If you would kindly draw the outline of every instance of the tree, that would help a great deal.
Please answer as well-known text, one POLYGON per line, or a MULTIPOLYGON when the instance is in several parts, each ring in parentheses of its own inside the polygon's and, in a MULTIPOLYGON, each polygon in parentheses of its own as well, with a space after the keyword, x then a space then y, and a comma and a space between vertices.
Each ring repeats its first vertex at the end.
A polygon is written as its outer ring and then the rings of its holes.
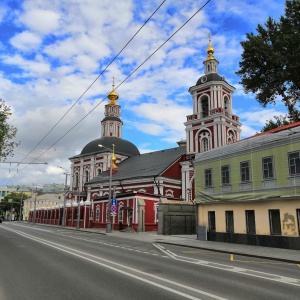
POLYGON ((0 98, 0 160, 5 160, 7 156, 12 155, 13 155, 13 148, 19 145, 19 143, 11 141, 16 135, 17 131, 17 128, 7 123, 7 117, 10 113, 10 107, 6 105, 4 101, 0 98))
POLYGON ((274 116, 275 121, 271 119, 267 121, 265 125, 261 131, 261 132, 265 132, 282 126, 290 124, 290 122, 286 120, 286 117, 280 116, 274 116))
POLYGON ((5 196, 4 198, 0 203, 0 209, 4 212, 9 211, 13 212, 14 211, 15 216, 16 214, 16 218, 14 219, 19 219, 20 211, 20 207, 23 206, 23 200, 30 198, 31 197, 22 192, 18 193, 16 192, 12 192, 5 196))
POLYGON ((264 107, 268 104, 276 104, 277 100, 281 99, 287 109, 289 120, 292 122, 300 120, 300 112, 298 103, 300 100, 300 7, 300 0, 286 0, 285 15, 280 17, 279 23, 270 17, 263 26, 259 24, 256 29, 257 35, 248 32, 246 36, 247 40, 241 42, 243 49, 242 60, 239 64, 240 69, 235 73, 241 77, 240 83, 242 84, 246 93, 252 92, 256 94, 257 101, 264 107))

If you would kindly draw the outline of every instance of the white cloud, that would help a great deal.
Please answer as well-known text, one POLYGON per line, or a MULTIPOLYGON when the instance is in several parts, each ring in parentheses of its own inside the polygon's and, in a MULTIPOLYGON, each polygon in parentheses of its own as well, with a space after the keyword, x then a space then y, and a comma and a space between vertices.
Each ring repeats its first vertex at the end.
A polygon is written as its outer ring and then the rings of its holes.
POLYGON ((19 21, 20 21, 27 26, 30 30, 43 34, 48 34, 58 29, 60 16, 59 14, 53 11, 49 10, 34 8, 35 9, 26 10, 24 14, 20 16, 19 21))
POLYGON ((16 35, 12 38, 11 38, 10 42, 14 47, 24 51, 29 51, 35 49, 39 47, 42 41, 41 37, 38 35, 32 32, 28 31, 25 31, 21 33, 16 35))
MULTIPOLYGON (((83 93, 156 8, 160 3, 156 1, 146 1, 122 0, 115 2, 108 0, 97 1, 91 0, 80 1, 74 0, 25 0, 22 6, 17 4, 2 14, 2 32, 0 62, 0 95, 12 108, 13 114, 8 121, 19 129, 17 139, 22 141, 21 146, 16 149, 13 160, 20 161, 33 149, 79 97, 83 95, 78 104, 64 117, 62 122, 42 141, 25 161, 29 161, 43 154, 37 161, 47 161, 49 165, 30 165, 23 171, 14 172, 7 166, 1 166, 1 172, 11 178, 10 183, 46 183, 57 182, 64 183, 65 176, 57 170, 56 165, 69 169, 70 164, 68 158, 79 153, 88 142, 100 136, 100 123, 104 116, 104 102, 73 129, 70 129, 99 103, 111 89, 112 76, 116 77, 116 86, 122 81, 200 7, 201 3, 192 0, 180 1, 167 1, 116 60, 88 91, 84 96, 83 93), (53 147, 45 152, 54 143, 53 147)), ((184 124, 187 115, 192 114, 192 98, 188 91, 203 73, 203 62, 205 58, 209 32, 211 30, 216 59, 220 62, 219 69, 220 75, 224 75, 229 83, 237 88, 233 97, 234 111, 243 124, 242 137, 250 136, 262 128, 266 121, 285 109, 281 106, 261 108, 252 94, 245 95, 238 78, 234 73, 238 67, 241 51, 240 42, 247 32, 254 30, 257 22, 263 23, 269 13, 275 16, 283 12, 283 1, 273 0, 266 6, 266 0, 254 5, 252 0, 244 0, 242 7, 239 0, 230 1, 225 0, 211 3, 190 22, 118 89, 120 96, 118 103, 122 106, 121 116, 123 123, 123 136, 138 146, 141 152, 176 147, 176 142, 186 137, 184 124), (230 23, 235 18, 240 18, 245 27, 230 23)))

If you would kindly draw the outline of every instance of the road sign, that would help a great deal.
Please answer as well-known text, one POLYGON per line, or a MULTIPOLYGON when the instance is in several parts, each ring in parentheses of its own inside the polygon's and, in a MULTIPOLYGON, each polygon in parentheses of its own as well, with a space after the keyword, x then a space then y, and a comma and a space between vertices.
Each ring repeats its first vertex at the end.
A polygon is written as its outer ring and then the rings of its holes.
POLYGON ((115 198, 113 198, 112 201, 112 206, 116 206, 117 204, 117 202, 115 198))
POLYGON ((111 212, 116 212, 117 208, 116 205, 112 205, 111 208, 111 212))

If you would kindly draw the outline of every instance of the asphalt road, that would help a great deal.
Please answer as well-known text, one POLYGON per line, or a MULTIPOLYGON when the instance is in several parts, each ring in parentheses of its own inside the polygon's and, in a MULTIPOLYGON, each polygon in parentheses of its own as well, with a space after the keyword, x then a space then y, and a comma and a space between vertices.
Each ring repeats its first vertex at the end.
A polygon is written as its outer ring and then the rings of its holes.
POLYGON ((300 291, 300 265, 237 256, 170 245, 154 244, 147 242, 84 232, 72 231, 64 229, 39 226, 32 226, 13 222, 0 224, 0 300, 71 299, 122 299, 156 300, 163 299, 243 299, 299 299, 300 291))

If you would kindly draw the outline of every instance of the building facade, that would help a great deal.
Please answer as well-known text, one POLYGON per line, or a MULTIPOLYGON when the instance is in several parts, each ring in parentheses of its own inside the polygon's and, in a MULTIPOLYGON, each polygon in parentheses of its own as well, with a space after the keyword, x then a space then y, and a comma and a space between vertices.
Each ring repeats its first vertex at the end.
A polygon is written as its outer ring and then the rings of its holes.
POLYGON ((193 161, 197 153, 204 153, 216 148, 237 142, 240 138, 240 125, 239 118, 233 114, 232 101, 234 87, 229 84, 226 79, 218 74, 218 62, 214 57, 214 49, 210 39, 207 51, 207 57, 203 63, 205 68, 204 73, 189 90, 192 97, 193 107, 193 114, 188 116, 185 124, 186 140, 178 143, 178 147, 149 153, 141 154, 138 149, 133 143, 122 138, 121 107, 118 103, 120 95, 115 91, 113 82, 112 90, 107 97, 109 101, 106 105, 98 137, 84 146, 80 154, 71 157, 70 191, 66 195, 66 224, 70 226, 77 226, 77 219, 82 227, 105 227, 108 221, 106 215, 110 215, 111 221, 114 227, 122 227, 143 228, 147 230, 157 230, 156 208, 161 198, 174 201, 181 201, 194 202, 195 196, 195 190, 193 161), (114 211, 108 212, 110 206, 108 201, 113 192, 116 203, 114 211), (146 204, 142 216, 139 208, 142 202, 146 204))
POLYGON ((264 246, 269 246, 296 249, 300 249, 300 149, 300 121, 244 140, 227 146, 204 153, 197 154, 195 159, 196 199, 198 206, 198 215, 199 225, 207 227, 209 240, 233 242, 264 246))

